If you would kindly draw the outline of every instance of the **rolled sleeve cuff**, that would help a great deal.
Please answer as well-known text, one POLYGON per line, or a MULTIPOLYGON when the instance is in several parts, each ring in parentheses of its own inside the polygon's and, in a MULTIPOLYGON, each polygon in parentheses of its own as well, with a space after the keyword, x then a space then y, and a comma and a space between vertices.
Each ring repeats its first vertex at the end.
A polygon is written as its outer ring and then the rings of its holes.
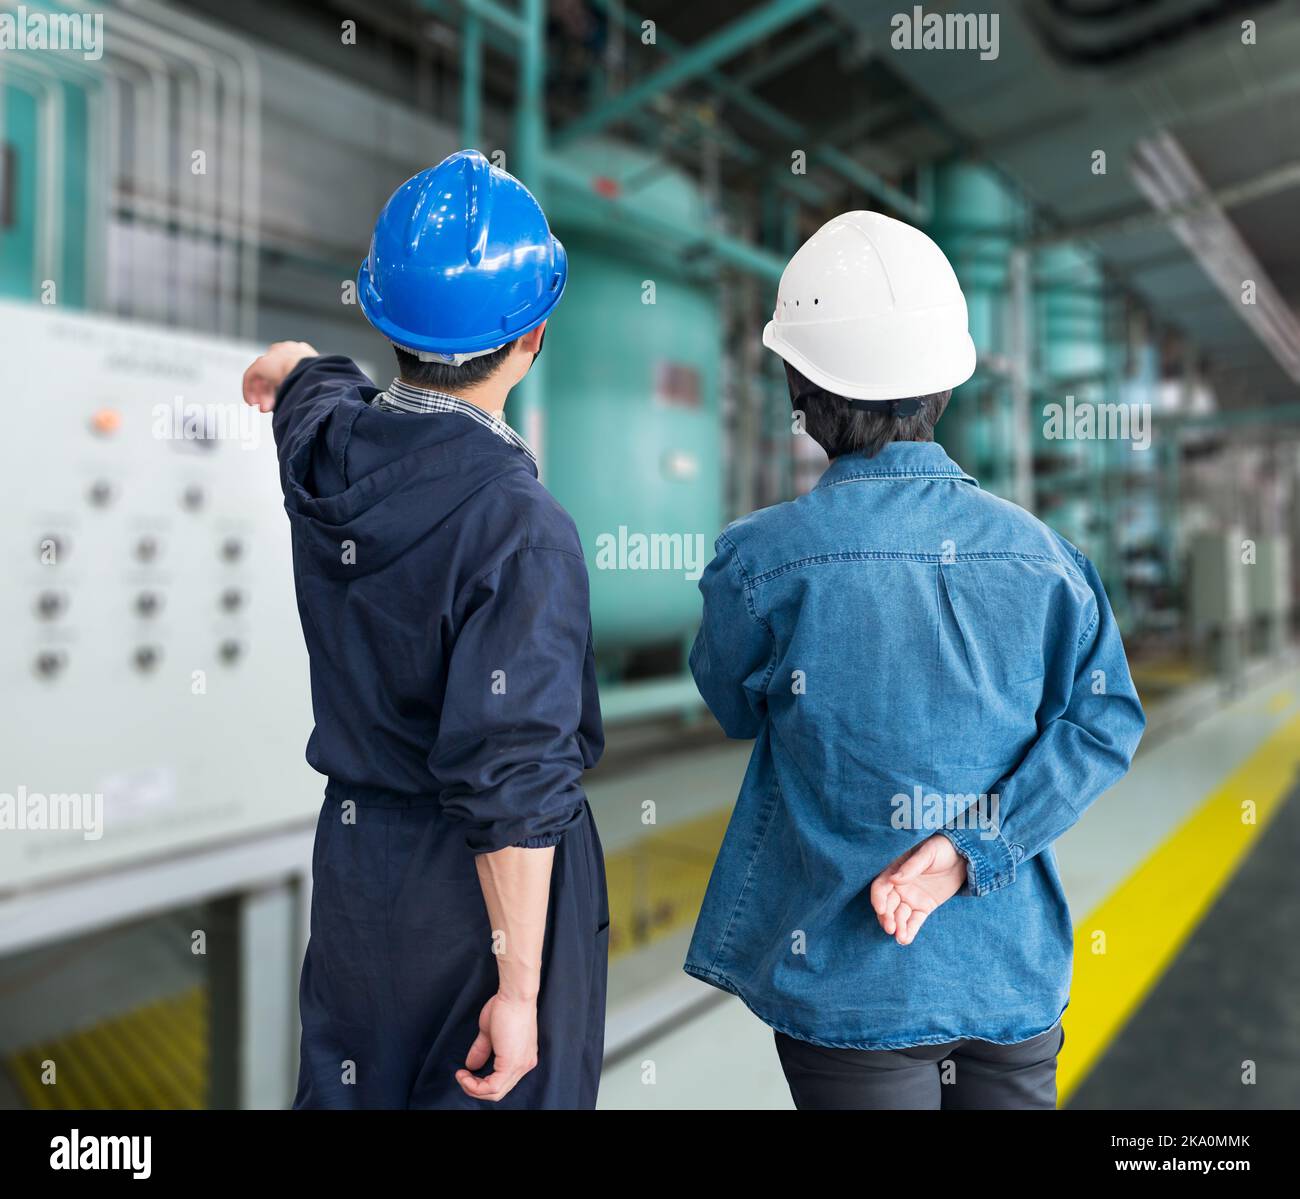
POLYGON ((554 833, 527 837, 514 843, 511 847, 524 848, 543 848, 557 845, 563 838, 563 833, 554 833))
POLYGON ((558 845, 568 830, 583 817, 584 806, 580 805, 566 812, 553 813, 544 818, 528 818, 506 819, 486 825, 471 826, 466 831, 466 845, 476 855, 492 853, 508 847, 543 848, 558 845))
POLYGON ((978 897, 984 897, 1015 882, 1018 857, 1013 846, 999 832, 990 839, 969 829, 940 829, 967 862, 967 881, 960 894, 978 897))

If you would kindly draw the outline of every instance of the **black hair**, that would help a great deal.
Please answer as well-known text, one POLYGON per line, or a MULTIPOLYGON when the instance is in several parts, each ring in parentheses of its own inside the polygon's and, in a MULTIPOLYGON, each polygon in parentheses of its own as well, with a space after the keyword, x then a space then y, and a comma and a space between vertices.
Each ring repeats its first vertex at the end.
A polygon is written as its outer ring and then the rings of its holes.
POLYGON ((412 384, 437 391, 452 392, 484 382, 493 375, 505 361, 516 343, 512 341, 489 354, 470 359, 458 366, 436 361, 422 361, 415 355, 394 346, 401 379, 412 384))
POLYGON ((816 441, 831 459, 858 452, 872 458, 888 444, 898 441, 932 441, 935 425, 947 406, 952 389, 920 397, 900 398, 902 409, 914 408, 907 416, 886 411, 869 411, 851 407, 849 400, 815 385, 788 363, 784 363, 793 411, 803 413, 803 430, 816 441))

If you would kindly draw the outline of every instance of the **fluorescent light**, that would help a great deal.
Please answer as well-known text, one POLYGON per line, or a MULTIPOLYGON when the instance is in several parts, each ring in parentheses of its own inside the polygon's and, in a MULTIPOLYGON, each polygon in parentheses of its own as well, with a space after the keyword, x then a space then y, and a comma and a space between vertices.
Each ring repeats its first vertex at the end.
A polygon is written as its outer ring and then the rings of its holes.
POLYGON ((1166 130, 1136 143, 1130 168, 1135 184, 1153 206, 1168 217, 1170 229, 1190 251, 1204 271, 1269 351, 1291 380, 1300 384, 1300 325, 1259 262, 1218 203, 1176 139, 1166 130), (1255 283, 1255 304, 1242 303, 1242 285, 1247 279, 1255 283))

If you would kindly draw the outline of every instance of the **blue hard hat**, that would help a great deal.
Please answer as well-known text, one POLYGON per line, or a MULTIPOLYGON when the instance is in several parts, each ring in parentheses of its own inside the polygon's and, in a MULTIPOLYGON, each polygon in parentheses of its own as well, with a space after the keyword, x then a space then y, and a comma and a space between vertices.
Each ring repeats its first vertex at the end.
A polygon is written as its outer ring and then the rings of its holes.
POLYGON ((404 182, 387 202, 376 223, 368 256, 361 265, 357 279, 360 305, 369 322, 389 340, 408 350, 449 356, 488 350, 513 340, 542 323, 560 301, 567 277, 567 256, 532 194, 515 177, 493 166, 476 150, 461 150, 404 182))

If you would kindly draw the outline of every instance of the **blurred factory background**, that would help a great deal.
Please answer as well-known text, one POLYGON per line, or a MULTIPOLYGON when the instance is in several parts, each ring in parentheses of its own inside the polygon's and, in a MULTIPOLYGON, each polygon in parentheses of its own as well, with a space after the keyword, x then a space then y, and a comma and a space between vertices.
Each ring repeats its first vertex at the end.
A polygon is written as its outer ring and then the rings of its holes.
POLYGON ((289 338, 355 357, 386 385, 393 362, 350 293, 376 212, 399 182, 461 146, 477 146, 537 192, 571 257, 571 282, 538 365, 508 415, 541 453, 544 481, 574 515, 587 548, 609 749, 588 790, 607 849, 613 925, 605 1107, 788 1107, 770 1034, 738 1004, 680 973, 685 944, 749 749, 723 740, 685 672, 700 601, 690 569, 601 570, 597 538, 642 533, 712 540, 731 518, 808 490, 826 463, 811 439, 793 435, 783 372, 759 341, 785 260, 826 218, 870 207, 926 228, 946 250, 966 291, 981 367, 951 400, 939 439, 984 486, 1033 510, 1097 562, 1122 626, 1151 727, 1134 769, 1058 848, 1080 943, 1061 1074, 1063 1104, 1084 1107, 1295 1107, 1300 1091, 1295 855, 1300 846, 1300 677, 1293 651, 1300 502, 1300 239, 1300 6, 1290 2, 1029 0, 981 9, 999 17, 997 51, 897 47, 894 0, 373 0, 28 1, 0 0, 0 20, 103 15, 99 50, 0 47, 0 381, 9 418, 0 449, 6 515, 0 793, 103 794, 104 832, 0 830, 0 1105, 15 1107, 283 1106, 291 1096, 310 845, 322 783, 301 761, 311 713, 269 428, 240 422, 238 377, 259 346, 289 338), (232 425, 192 436, 158 424, 166 407, 232 425), (1089 437, 1085 411, 1112 435, 1089 437))

